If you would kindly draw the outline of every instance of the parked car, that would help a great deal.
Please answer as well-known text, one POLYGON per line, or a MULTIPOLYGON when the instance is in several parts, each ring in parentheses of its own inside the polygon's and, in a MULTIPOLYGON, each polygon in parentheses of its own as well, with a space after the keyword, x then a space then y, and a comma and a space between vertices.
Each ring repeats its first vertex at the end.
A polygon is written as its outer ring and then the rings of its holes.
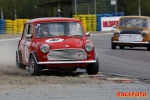
POLYGON ((88 74, 93 75, 98 73, 99 69, 99 63, 98 58, 95 51, 94 44, 89 40, 88 39, 88 35, 89 37, 90 33, 85 33, 81 22, 78 20, 71 18, 59 18, 53 17, 55 18, 42 18, 32 19, 25 23, 24 30, 21 38, 18 44, 18 48, 16 51, 16 63, 17 67, 24 69, 27 67, 25 66, 29 67, 29 72, 30 70, 31 75, 41 75, 42 70, 45 69, 60 69, 75 70, 78 68, 85 68, 88 74))
POLYGON ((150 17, 142 16, 124 16, 119 19, 119 21, 118 25, 114 31, 114 33, 111 39, 111 47, 112 49, 116 49, 117 46, 121 47, 120 48, 120 49, 124 49, 126 47, 146 47, 149 52, 150 50, 150 17))

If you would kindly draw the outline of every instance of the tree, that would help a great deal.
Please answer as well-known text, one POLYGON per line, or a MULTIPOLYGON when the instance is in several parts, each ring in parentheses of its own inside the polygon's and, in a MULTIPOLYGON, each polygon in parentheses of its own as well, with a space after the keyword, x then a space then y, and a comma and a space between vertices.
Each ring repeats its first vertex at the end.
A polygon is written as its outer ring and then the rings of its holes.
MULTIPOLYGON (((118 12, 124 12, 126 16, 127 15, 139 15, 139 11, 138 13, 139 9, 139 0, 118 0, 118 12)), ((150 16, 150 9, 149 4, 150 6, 150 0, 140 0, 141 2, 140 6, 141 4, 141 15, 146 16, 150 16)))

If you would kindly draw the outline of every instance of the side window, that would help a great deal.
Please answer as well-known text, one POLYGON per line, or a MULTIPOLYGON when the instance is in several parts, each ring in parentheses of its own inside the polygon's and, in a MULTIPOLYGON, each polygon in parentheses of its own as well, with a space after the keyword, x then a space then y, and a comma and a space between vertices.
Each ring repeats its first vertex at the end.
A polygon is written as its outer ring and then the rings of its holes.
POLYGON ((32 35, 32 25, 29 25, 28 28, 28 33, 26 33, 32 35))
POLYGON ((32 25, 28 24, 27 23, 24 30, 24 34, 23 38, 26 39, 26 35, 29 34, 31 35, 32 33, 32 25))
POLYGON ((26 35, 28 32, 28 24, 26 24, 24 30, 23 35, 23 39, 26 39, 26 35))

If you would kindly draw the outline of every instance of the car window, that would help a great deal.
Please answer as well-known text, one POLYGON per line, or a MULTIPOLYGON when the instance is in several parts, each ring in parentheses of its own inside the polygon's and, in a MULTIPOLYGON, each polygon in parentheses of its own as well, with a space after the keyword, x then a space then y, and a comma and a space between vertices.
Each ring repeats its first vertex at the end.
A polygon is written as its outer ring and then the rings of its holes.
POLYGON ((26 39, 26 35, 28 34, 32 34, 32 29, 33 31, 32 25, 28 24, 26 24, 24 30, 23 35, 24 33, 23 38, 26 39))
POLYGON ((28 24, 26 24, 24 30, 23 35, 23 39, 26 39, 26 35, 28 32, 28 24))
POLYGON ((29 25, 28 28, 29 29, 27 34, 33 35, 32 34, 32 25, 29 25))
POLYGON ((76 22, 53 22, 49 23, 41 23, 36 25, 35 33, 36 38, 40 38, 52 36, 83 36, 83 33, 82 28, 80 24, 76 22))
POLYGON ((130 18, 126 19, 121 19, 119 25, 121 27, 134 27, 147 28, 149 27, 149 21, 146 19, 130 18))

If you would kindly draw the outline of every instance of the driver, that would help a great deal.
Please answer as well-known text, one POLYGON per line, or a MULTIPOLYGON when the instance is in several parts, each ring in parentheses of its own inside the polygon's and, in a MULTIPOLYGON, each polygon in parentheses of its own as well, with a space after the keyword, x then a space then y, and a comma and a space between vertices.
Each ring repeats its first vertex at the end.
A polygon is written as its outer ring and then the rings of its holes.
POLYGON ((40 28, 40 32, 39 36, 42 37, 46 37, 50 35, 48 29, 49 28, 45 25, 41 25, 40 28))

